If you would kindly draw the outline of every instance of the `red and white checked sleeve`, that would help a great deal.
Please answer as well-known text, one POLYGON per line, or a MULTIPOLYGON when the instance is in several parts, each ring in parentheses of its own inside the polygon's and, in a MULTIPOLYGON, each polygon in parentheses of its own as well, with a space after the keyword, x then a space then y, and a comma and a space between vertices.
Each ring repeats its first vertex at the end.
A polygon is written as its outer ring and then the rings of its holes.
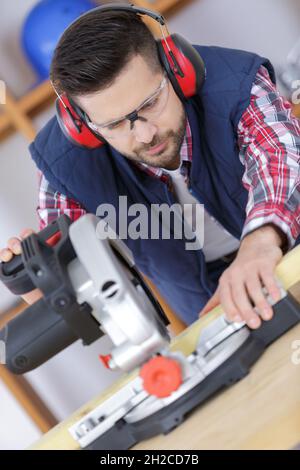
POLYGON ((246 166, 242 181, 249 193, 246 211, 246 219, 241 238, 252 231, 266 224, 274 224, 286 234, 290 249, 300 233, 300 121, 292 115, 290 103, 281 96, 269 76, 267 69, 261 65, 251 91, 251 100, 238 125, 238 143, 240 151, 240 161, 246 166))
POLYGON ((39 226, 41 230, 54 220, 56 220, 60 215, 64 214, 68 215, 73 222, 86 213, 86 210, 76 201, 54 190, 50 185, 43 174, 39 170, 38 174, 39 182, 39 204, 37 208, 37 212, 39 220, 39 226))

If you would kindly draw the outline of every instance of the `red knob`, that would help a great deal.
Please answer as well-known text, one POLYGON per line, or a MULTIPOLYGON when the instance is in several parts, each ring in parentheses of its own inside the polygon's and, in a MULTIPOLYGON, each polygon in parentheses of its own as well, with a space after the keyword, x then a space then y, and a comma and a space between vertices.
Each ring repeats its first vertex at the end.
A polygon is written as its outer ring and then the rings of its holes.
POLYGON ((144 389, 150 394, 162 398, 170 396, 172 392, 176 391, 182 383, 182 376, 180 364, 176 360, 162 356, 156 356, 141 367, 140 376, 143 380, 144 389))
POLYGON ((107 354, 109 355, 99 355, 99 358, 100 360, 104 365, 107 369, 110 369, 109 365, 109 361, 110 361, 112 357, 111 354, 107 354))

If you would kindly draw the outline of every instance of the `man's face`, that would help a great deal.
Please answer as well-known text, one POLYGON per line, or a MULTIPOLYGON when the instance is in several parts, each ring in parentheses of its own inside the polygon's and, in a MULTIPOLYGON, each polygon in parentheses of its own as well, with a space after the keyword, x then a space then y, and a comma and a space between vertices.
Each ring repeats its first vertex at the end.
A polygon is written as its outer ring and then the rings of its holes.
MULTIPOLYGON (((184 137, 186 125, 186 116, 182 103, 175 93, 171 84, 168 79, 161 93, 163 105, 157 114, 149 112, 145 107, 144 115, 147 119, 139 119, 134 121, 130 131, 130 121, 125 122, 127 132, 122 132, 116 127, 112 135, 103 135, 109 144, 129 159, 147 164, 156 167, 160 167, 168 169, 177 169, 180 163, 179 153, 184 137)), ((141 56, 137 55, 132 59, 114 82, 106 89, 91 94, 78 97, 77 101, 79 105, 86 113, 91 121, 101 129, 102 125, 119 119, 131 113, 155 93, 163 82, 163 71, 153 72, 141 56)), ((143 116, 143 110, 137 114, 143 116)))

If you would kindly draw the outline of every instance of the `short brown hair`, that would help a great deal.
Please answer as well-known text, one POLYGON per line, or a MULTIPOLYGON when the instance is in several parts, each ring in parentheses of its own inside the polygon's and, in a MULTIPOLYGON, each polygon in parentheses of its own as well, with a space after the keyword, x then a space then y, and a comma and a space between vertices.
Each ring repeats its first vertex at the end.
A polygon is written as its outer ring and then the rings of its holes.
POLYGON ((161 67, 158 55, 156 42, 151 32, 136 13, 125 11, 103 11, 99 9, 88 13, 77 20, 62 35, 55 50, 51 66, 50 79, 59 93, 65 93, 70 96, 78 96, 100 90, 110 86, 115 79, 133 56, 137 54, 142 55, 155 70, 161 67))

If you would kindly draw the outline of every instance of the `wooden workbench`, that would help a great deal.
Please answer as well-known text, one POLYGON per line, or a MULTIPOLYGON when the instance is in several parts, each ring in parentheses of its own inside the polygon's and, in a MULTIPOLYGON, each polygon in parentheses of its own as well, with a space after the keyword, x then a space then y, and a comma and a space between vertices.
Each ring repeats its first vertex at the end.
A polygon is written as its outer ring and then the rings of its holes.
MULTIPOLYGON (((296 446, 300 441, 300 365, 292 364, 292 342, 300 339, 300 325, 293 329, 271 346, 254 366, 250 374, 242 381, 216 396, 194 411, 183 424, 166 436, 158 436, 135 446, 134 449, 287 449, 296 446)), ((41 438, 31 449, 78 449, 78 444, 72 438, 68 431, 69 426, 108 397, 124 383, 131 379, 134 374, 130 374, 117 382, 104 393, 90 402, 65 421, 61 423, 41 438)), ((300 246, 286 255, 276 270, 284 287, 290 290, 296 298, 300 301, 300 246)), ((187 355, 194 349, 200 330, 223 312, 218 308, 195 323, 173 341, 172 349, 179 349, 187 355)))

